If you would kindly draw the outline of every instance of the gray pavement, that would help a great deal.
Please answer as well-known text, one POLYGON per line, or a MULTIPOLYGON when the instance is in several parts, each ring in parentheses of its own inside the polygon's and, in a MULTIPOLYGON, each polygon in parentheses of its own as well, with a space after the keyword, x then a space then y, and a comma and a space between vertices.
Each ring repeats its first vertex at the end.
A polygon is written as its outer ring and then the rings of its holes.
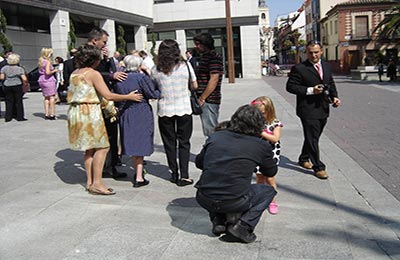
MULTIPOLYGON (((341 259, 400 259, 400 203, 330 139, 323 135, 321 142, 322 158, 331 177, 326 181, 317 179, 309 172, 298 167, 296 162, 302 143, 302 132, 300 123, 294 112, 294 107, 262 80, 248 80, 238 79, 235 84, 224 83, 220 121, 228 119, 237 107, 261 95, 268 95, 273 99, 280 119, 284 124, 282 135, 282 160, 277 178, 279 214, 272 216, 266 211, 255 231, 258 238, 253 244, 228 243, 212 235, 206 211, 198 206, 194 198, 195 190, 192 186, 178 187, 170 183, 162 144, 157 129, 155 139, 155 153, 147 159, 149 186, 137 189, 132 189, 132 178, 133 172, 129 158, 123 158, 127 165, 119 169, 129 173, 129 178, 121 180, 105 179, 107 184, 118 192, 114 197, 94 196, 84 192, 85 178, 82 152, 70 151, 67 137, 66 114, 68 106, 64 105, 57 106, 58 121, 47 121, 43 119, 43 109, 41 93, 28 93, 25 100, 26 122, 0 122, 1 141, 0 158, 1 167, 0 182, 0 260, 57 259, 219 259, 341 259)), ((204 140, 199 119, 195 117, 192 144, 193 158, 200 150, 204 140)), ((191 162, 190 176, 198 181, 200 172, 191 162)))

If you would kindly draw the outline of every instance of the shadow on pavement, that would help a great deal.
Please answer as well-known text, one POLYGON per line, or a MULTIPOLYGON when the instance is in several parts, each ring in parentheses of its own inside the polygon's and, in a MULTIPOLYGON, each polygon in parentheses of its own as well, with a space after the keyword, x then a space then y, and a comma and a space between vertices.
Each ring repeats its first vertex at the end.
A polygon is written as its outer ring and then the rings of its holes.
POLYGON ((210 236, 214 236, 211 232, 211 222, 208 221, 208 218, 203 218, 193 213, 193 211, 198 209, 202 209, 199 205, 194 197, 188 197, 184 198, 179 198, 175 199, 168 203, 168 205, 166 209, 171 219, 171 225, 183 231, 191 233, 205 235, 210 236), (207 219, 207 224, 204 223, 203 219, 207 219), (196 216, 195 220, 192 216, 196 216))
POLYGON ((376 214, 374 214, 340 203, 338 204, 336 201, 323 198, 317 195, 302 190, 296 189, 287 185, 283 184, 279 184, 279 189, 290 193, 295 194, 309 200, 318 202, 319 203, 330 206, 335 207, 339 210, 345 211, 346 213, 358 216, 374 223, 375 225, 389 228, 389 225, 394 229, 400 230, 400 222, 395 219, 387 217, 383 217, 376 214))
POLYGON ((288 169, 302 173, 308 175, 314 175, 314 173, 312 170, 308 170, 303 168, 299 166, 297 162, 290 160, 288 157, 281 155, 280 158, 279 168, 283 168, 288 169))
POLYGON ((64 149, 56 153, 56 156, 62 160, 56 162, 54 166, 54 170, 57 175, 64 183, 71 184, 81 184, 84 188, 86 184, 86 173, 83 162, 83 152, 78 151, 74 151, 70 149, 64 149))

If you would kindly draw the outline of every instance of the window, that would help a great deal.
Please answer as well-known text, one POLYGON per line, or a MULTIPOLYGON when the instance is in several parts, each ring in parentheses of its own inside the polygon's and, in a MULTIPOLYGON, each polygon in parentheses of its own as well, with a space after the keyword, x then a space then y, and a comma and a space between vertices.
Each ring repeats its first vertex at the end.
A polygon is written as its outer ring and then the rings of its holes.
POLYGON ((338 22, 336 19, 334 25, 335 30, 335 34, 339 33, 338 32, 338 22))
POLYGON ((154 0, 154 4, 168 3, 172 3, 175 1, 171 0, 154 0))
MULTIPOLYGON (((154 32, 154 36, 156 41, 162 41, 167 39, 171 39, 175 40, 176 39, 176 35, 175 31, 167 31, 165 32, 154 32)), ((152 33, 149 33, 147 38, 150 39, 152 39, 152 33)))
POLYGON ((356 16, 355 19, 355 37, 357 38, 364 37, 368 37, 368 16, 356 16))
POLYGON ((266 19, 266 17, 265 13, 262 13, 261 15, 261 19, 266 19))

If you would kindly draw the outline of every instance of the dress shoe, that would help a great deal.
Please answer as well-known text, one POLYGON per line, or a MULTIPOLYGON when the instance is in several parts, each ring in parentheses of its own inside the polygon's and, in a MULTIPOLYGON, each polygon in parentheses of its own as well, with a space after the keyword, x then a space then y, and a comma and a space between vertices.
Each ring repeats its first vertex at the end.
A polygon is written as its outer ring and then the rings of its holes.
POLYGON ((255 241, 256 239, 256 235, 251 231, 251 227, 245 223, 240 220, 234 225, 229 225, 226 231, 227 234, 234 237, 240 241, 244 243, 251 243, 255 241))
POLYGON ((170 180, 169 178, 170 182, 177 184, 179 180, 179 177, 177 173, 171 173, 171 177, 170 180))
POLYGON ((112 168, 111 177, 115 179, 122 178, 128 177, 127 176, 127 174, 126 173, 117 171, 117 169, 116 168, 112 168))
POLYGON ((306 161, 302 161, 304 162, 298 162, 298 164, 302 167, 306 169, 312 169, 312 165, 313 166, 310 162, 306 161))
POLYGON ((140 182, 135 180, 134 184, 133 185, 134 188, 136 188, 148 185, 149 183, 149 181, 145 179, 144 180, 140 182))
POLYGON ((225 220, 220 217, 214 217, 212 221, 212 233, 217 236, 219 236, 226 232, 225 221, 225 220))
POLYGON ((17 119, 17 121, 27 121, 29 119, 23 118, 21 119, 17 119))
POLYGON ((329 176, 328 175, 326 171, 324 170, 319 171, 315 172, 315 176, 320 179, 328 179, 329 176))
POLYGON ((176 182, 177 186, 183 187, 184 186, 191 185, 193 184, 193 180, 191 179, 187 179, 181 178, 183 179, 178 180, 177 184, 176 182))

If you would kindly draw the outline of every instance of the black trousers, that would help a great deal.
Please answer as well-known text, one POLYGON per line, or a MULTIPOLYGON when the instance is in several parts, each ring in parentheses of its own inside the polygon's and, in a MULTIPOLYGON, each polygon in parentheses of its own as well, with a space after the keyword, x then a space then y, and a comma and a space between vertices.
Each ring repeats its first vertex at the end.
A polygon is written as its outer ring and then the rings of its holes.
POLYGON ((197 202, 204 208, 209 212, 211 221, 215 217, 221 217, 221 215, 225 215, 227 213, 242 213, 240 220, 246 223, 254 230, 259 221, 261 217, 263 212, 267 209, 272 200, 277 193, 273 187, 268 185, 262 184, 251 184, 249 192, 243 197, 233 201, 211 199, 205 196, 199 191, 197 192, 196 197, 197 202))
POLYGON ((110 146, 109 154, 107 157, 106 165, 113 168, 117 165, 118 161, 118 121, 110 122, 110 119, 104 117, 105 124, 109 140, 110 146))
POLYGON ((178 116, 166 117, 168 116, 159 117, 158 120, 159 129, 161 137, 164 147, 166 153, 168 165, 173 174, 180 174, 180 178, 189 178, 189 170, 190 148, 191 147, 190 140, 192 134, 193 128, 193 122, 192 115, 184 115, 182 116, 178 116), (177 154, 178 150, 179 162, 179 169, 178 171, 177 154))
POLYGON ((313 169, 315 172, 325 170, 326 166, 320 159, 319 142, 320 137, 327 122, 327 119, 307 119, 301 118, 302 125, 303 127, 304 141, 300 157, 299 158, 299 162, 302 162, 310 160, 313 165, 313 169))
POLYGON ((18 120, 23 120, 24 116, 23 99, 23 92, 22 85, 18 85, 14 86, 4 86, 5 102, 6 107, 5 118, 6 121, 10 121, 14 117, 18 120))

